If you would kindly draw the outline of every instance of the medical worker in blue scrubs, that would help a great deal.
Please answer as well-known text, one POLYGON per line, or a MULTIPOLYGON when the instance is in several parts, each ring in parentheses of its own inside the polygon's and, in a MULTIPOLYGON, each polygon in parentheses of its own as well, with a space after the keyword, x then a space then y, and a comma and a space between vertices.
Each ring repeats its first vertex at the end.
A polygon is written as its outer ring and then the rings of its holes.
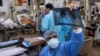
MULTIPOLYGON (((49 3, 44 7, 46 7, 46 11, 49 13, 42 19, 41 28, 42 33, 43 32, 47 32, 45 31, 50 30, 56 32, 58 36, 59 41, 61 42, 65 41, 65 36, 70 35, 68 34, 71 29, 71 27, 69 26, 63 27, 60 25, 55 25, 54 17, 52 9, 53 7, 53 5, 49 3)), ((67 20, 67 22, 71 22, 69 21, 71 20, 69 16, 66 17, 70 20, 67 20)))
POLYGON ((84 33, 82 28, 80 27, 75 27, 72 32, 71 37, 71 39, 69 41, 61 42, 58 40, 58 36, 56 32, 52 31, 47 31, 44 33, 44 37, 47 43, 47 44, 42 50, 39 56, 78 56, 80 50, 84 42, 84 33))

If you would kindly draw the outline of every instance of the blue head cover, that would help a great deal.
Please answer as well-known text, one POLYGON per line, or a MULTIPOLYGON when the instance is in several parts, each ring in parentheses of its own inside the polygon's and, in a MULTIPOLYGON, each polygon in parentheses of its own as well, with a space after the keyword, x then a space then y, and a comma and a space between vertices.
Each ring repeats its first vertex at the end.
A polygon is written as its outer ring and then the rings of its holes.
POLYGON ((47 30, 49 31, 46 31, 43 35, 43 36, 46 40, 47 38, 52 36, 53 35, 57 35, 57 33, 53 31, 47 30))

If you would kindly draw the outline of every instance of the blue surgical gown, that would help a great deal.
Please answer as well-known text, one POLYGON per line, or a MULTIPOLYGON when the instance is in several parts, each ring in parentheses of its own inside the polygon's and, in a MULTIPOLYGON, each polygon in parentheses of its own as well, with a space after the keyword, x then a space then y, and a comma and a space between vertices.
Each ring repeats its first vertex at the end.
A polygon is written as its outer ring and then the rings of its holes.
MULTIPOLYGON (((65 36, 65 40, 68 41, 70 39, 70 35, 72 31, 72 26, 68 25, 61 25, 61 32, 60 30, 61 35, 59 36, 63 37, 61 36, 65 36)), ((72 24, 72 23, 71 19, 69 15, 64 16, 66 17, 61 18, 60 22, 61 21, 63 23, 68 24, 72 24)))
POLYGON ((45 11, 43 11, 40 13, 39 20, 39 29, 41 32, 40 28, 41 30, 41 24, 42 20, 46 14, 45 11))
MULTIPOLYGON (((63 27, 60 25, 55 25, 54 17, 53 12, 51 9, 50 13, 45 16, 42 20, 41 31, 44 32, 48 30, 50 30, 56 32, 59 37, 58 37, 60 41, 61 42, 65 41, 65 33, 67 36, 69 29, 72 27, 63 27)), ((69 22, 68 20, 67 22, 69 22)))
POLYGON ((77 56, 84 42, 84 33, 82 32, 78 34, 73 32, 72 31, 71 39, 70 40, 65 42, 61 42, 57 48, 55 49, 50 49, 49 46, 44 47, 41 52, 40 55, 41 56, 77 56))

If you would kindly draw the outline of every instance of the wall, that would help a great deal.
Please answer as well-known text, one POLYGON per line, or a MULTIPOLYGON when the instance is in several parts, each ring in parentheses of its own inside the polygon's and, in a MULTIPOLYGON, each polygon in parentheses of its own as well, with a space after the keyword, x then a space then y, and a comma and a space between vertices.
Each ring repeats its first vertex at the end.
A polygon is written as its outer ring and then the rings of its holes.
POLYGON ((45 0, 45 4, 50 3, 52 3, 55 8, 58 7, 63 7, 63 1, 65 0, 45 0))
POLYGON ((0 6, 0 11, 4 12, 8 12, 9 8, 8 1, 10 0, 3 0, 3 6, 0 6))
MULTIPOLYGON (((8 12, 9 10, 9 2, 13 1, 15 0, 3 0, 3 6, 0 6, 0 11, 4 11, 8 12)), ((17 6, 16 8, 17 10, 21 10, 22 7, 21 6, 17 6)), ((92 3, 96 1, 99 1, 100 3, 100 0, 91 0, 90 3, 92 3)), ((53 1, 51 0, 45 0, 46 3, 50 2, 49 3, 53 1)))
POLYGON ((100 2, 100 0, 89 0, 91 5, 92 4, 95 2, 100 2))
MULTIPOLYGON (((10 8, 9 10, 10 5, 14 5, 14 3, 11 4, 11 2, 14 2, 14 0, 3 0, 3 6, 0 6, 0 12, 6 12, 6 14, 9 14, 10 12, 10 8)), ((22 6, 16 6, 15 9, 17 11, 21 11, 22 10, 22 6)))

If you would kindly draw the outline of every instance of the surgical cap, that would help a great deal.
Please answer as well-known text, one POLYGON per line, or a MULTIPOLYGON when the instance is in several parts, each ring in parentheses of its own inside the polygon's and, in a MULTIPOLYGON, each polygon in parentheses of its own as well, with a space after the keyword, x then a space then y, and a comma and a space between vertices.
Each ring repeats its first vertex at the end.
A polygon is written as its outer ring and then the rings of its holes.
POLYGON ((57 33, 53 31, 47 30, 49 31, 46 31, 43 35, 43 36, 46 40, 47 38, 52 36, 55 35, 57 36, 57 33))

